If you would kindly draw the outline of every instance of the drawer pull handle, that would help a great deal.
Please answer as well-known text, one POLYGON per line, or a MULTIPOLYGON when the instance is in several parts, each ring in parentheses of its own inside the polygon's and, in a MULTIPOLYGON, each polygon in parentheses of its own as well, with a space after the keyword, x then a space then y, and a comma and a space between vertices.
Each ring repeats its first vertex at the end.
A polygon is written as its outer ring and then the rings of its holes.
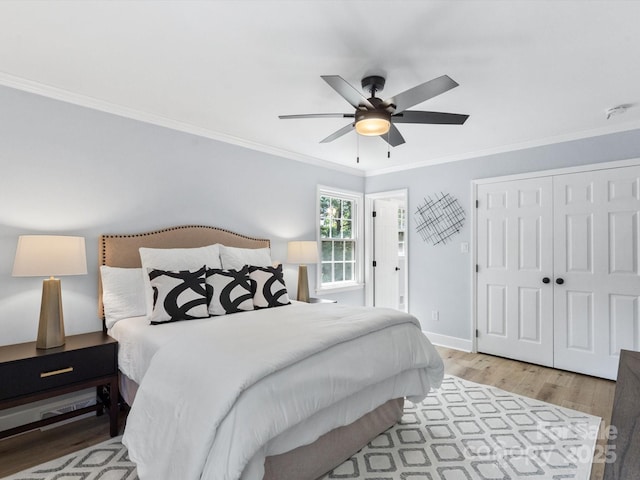
POLYGON ((74 368, 72 367, 68 367, 62 369, 48 372, 44 372, 40 374, 40 378, 44 378, 61 374, 73 372, 74 368))

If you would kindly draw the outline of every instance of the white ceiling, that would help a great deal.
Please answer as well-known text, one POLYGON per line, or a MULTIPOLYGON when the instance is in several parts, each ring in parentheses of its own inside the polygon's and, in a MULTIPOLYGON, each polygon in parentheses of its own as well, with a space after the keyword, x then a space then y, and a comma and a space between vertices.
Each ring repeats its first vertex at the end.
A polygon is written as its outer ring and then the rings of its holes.
POLYGON ((338 1, 322 0, 274 1, 4 1, 0 2, 0 84, 313 163, 329 163, 336 168, 372 174, 640 127, 640 1, 533 0, 465 1, 338 1), (386 98, 445 73, 461 86, 413 108, 471 114, 464 126, 398 125, 407 143, 393 149, 388 160, 386 143, 380 139, 360 137, 360 164, 356 164, 356 133, 349 134, 327 145, 318 142, 349 122, 345 119, 278 120, 278 114, 352 112, 352 107, 322 80, 319 75, 339 75, 359 89, 361 77, 379 73, 388 79, 380 98, 386 98), (625 114, 606 119, 605 109, 620 104, 634 104, 625 114))

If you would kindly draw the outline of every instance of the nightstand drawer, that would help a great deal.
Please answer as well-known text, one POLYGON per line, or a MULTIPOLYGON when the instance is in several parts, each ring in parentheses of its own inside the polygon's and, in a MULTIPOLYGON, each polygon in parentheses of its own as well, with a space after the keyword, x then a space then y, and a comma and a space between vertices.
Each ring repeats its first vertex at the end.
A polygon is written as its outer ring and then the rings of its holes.
POLYGON ((0 400, 4 400, 43 391, 92 379, 116 374, 116 343, 111 343, 94 347, 29 358, 7 363, 0 364, 0 377, 2 384, 0 391, 0 400))

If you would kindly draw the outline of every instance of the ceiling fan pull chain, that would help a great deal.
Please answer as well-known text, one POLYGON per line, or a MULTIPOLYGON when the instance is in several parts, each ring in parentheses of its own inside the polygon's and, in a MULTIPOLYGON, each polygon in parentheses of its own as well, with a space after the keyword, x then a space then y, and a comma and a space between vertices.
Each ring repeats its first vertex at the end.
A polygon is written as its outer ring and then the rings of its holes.
POLYGON ((387 148, 388 146, 387 156, 388 160, 390 157, 390 142, 389 144, 390 136, 390 129, 387 133, 387 148))
POLYGON ((359 164, 360 159, 359 156, 359 135, 356 135, 357 147, 357 163, 359 164))

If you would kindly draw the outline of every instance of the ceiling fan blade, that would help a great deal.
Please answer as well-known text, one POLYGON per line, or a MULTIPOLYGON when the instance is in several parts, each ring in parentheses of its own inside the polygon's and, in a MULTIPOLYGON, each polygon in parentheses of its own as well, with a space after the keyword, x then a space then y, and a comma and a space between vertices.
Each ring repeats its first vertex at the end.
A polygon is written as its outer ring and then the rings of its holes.
POLYGON ((369 109, 373 109, 375 108, 372 103, 361 94, 357 89, 347 82, 341 77, 337 75, 325 75, 320 77, 327 82, 332 88, 355 108, 357 108, 362 105, 369 109))
POLYGON ((391 123, 389 133, 387 134, 380 135, 380 139, 381 138, 392 146, 395 147, 405 143, 405 140, 398 129, 391 123))
POLYGON ((321 113, 319 114, 303 114, 285 115, 281 115, 277 118, 282 119, 289 119, 312 118, 354 118, 355 114, 331 113, 321 113))
POLYGON ((354 129, 354 124, 352 123, 343 127, 319 142, 322 143, 327 143, 332 141, 348 133, 354 129))
POLYGON ((461 125, 465 123, 469 115, 461 114, 424 111, 411 111, 407 110, 399 114, 392 116, 392 123, 399 123, 430 124, 438 124, 461 125))
POLYGON ((459 84, 446 75, 439 77, 424 83, 398 94, 384 101, 380 107, 385 108, 391 105, 395 105, 395 113, 399 113, 411 107, 443 93, 457 86, 459 84))

